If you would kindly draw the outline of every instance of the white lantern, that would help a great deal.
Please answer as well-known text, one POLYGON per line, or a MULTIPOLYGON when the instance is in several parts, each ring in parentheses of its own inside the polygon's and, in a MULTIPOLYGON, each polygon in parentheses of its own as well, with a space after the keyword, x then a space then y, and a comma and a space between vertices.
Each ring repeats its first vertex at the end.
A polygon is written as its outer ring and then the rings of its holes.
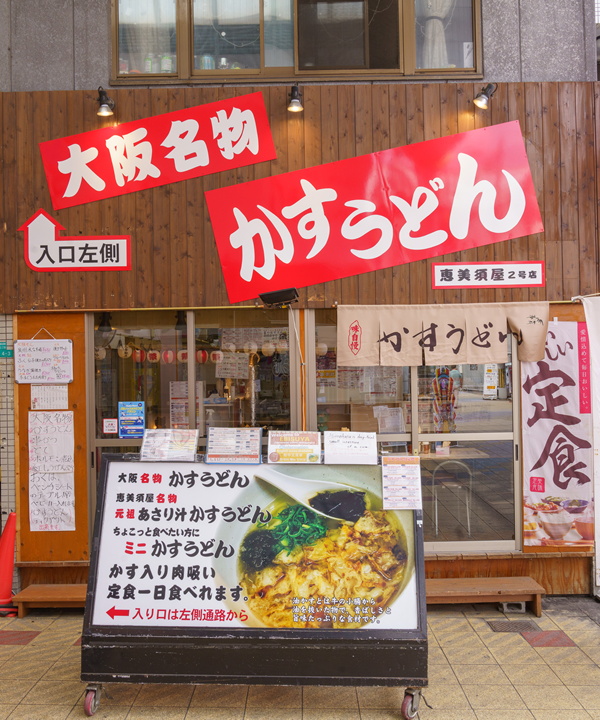
POLYGON ((223 360, 223 352, 221 351, 212 351, 210 354, 210 361, 215 364, 221 363, 223 360))
POLYGON ((104 360, 106 356, 106 349, 102 347, 96 347, 94 353, 96 359, 99 360, 104 360))
POLYGON ((177 359, 179 363, 187 363, 188 357, 188 351, 186 350, 179 350, 177 354, 177 359))
POLYGON ((318 356, 322 356, 326 355, 328 351, 328 347, 326 343, 318 343, 316 346, 316 355, 318 356))
POLYGON ((282 338, 277 341, 276 349, 278 353, 287 353, 289 349, 289 346, 287 338, 282 338))
POLYGON ((147 354, 148 360, 151 363, 158 363, 160 360, 161 355, 160 351, 155 349, 150 349, 147 354))
POLYGON ((236 350, 236 345, 233 343, 227 343, 224 345, 224 349, 230 352, 235 352, 236 350))
POLYGON ((258 349, 258 346, 256 342, 252 341, 249 341, 244 344, 244 352, 247 353, 256 353, 258 349))
POLYGON ((132 353, 132 348, 128 345, 119 345, 117 349, 118 354, 120 358, 125 359, 131 357, 132 353))
POLYGON ((276 347, 274 343, 272 342, 266 342, 264 343, 263 343, 261 351, 264 356, 268 357, 272 356, 275 352, 276 351, 276 347))

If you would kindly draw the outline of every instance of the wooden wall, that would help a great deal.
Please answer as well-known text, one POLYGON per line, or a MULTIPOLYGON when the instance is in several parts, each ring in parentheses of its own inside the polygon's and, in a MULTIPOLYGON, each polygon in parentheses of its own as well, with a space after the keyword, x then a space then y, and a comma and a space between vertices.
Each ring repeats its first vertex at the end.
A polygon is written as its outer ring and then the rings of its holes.
POLYGON ((600 100, 598 83, 501 83, 486 113, 474 107, 472 100, 482 84, 423 84, 302 86, 305 113, 293 114, 286 112, 288 87, 111 89, 119 123, 260 90, 264 95, 277 152, 275 161, 93 203, 53 213, 69 234, 132 234, 133 263, 131 272, 36 273, 24 265, 22 235, 16 229, 41 207, 52 210, 37 143, 102 127, 108 120, 96 117, 96 91, 5 93, 0 96, 1 157, 0 190, 3 206, 0 221, 0 264, 5 275, 0 285, 0 312, 35 309, 225 306, 228 302, 204 196, 207 190, 516 119, 520 120, 546 233, 444 256, 446 260, 546 260, 546 289, 431 291, 430 259, 300 290, 302 307, 329 307, 334 303, 401 303, 522 301, 542 299, 561 300, 598 291, 598 230, 597 226, 600 100))

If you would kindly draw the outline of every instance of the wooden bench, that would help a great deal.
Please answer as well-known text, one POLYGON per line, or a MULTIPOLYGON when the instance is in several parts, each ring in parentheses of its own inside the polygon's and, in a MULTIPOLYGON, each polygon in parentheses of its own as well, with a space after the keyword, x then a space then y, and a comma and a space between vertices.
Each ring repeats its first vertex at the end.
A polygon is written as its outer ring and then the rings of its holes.
POLYGON ((18 607, 18 618, 26 616, 31 608, 60 608, 85 607, 87 584, 32 584, 13 597, 11 602, 18 607))
POLYGON ((542 616, 541 599, 545 594, 545 589, 530 577, 488 577, 484 578, 460 578, 426 579, 426 600, 428 605, 441 604, 515 602, 523 601, 531 604, 530 608, 538 618, 542 616))

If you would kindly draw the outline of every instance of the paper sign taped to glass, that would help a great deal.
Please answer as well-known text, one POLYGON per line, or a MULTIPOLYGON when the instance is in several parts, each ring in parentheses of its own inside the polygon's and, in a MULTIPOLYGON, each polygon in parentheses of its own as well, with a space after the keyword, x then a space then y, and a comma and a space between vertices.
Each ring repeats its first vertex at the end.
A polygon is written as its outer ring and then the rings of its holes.
POLYGON ((543 359, 549 310, 548 302, 524 302, 520 303, 497 303, 430 305, 351 305, 337 306, 337 361, 339 367, 364 366, 415 366, 426 365, 506 363, 508 358, 508 335, 512 337, 520 361, 533 362, 543 359))
POLYGON ((291 287, 303 287, 542 232, 543 227, 519 123, 515 121, 270 177, 206 192, 206 197, 230 303, 245 301, 264 293, 291 287))
POLYGON ((100 539, 92 620, 93 625, 149 627, 226 627, 354 629, 414 629, 418 627, 415 564, 414 520, 412 511, 383 510, 381 466, 300 466, 212 465, 169 462, 156 463, 109 461, 105 457, 106 479, 101 490, 100 539), (328 492, 317 492, 303 505, 264 479, 269 473, 294 478, 294 487, 314 481, 327 482, 328 492))

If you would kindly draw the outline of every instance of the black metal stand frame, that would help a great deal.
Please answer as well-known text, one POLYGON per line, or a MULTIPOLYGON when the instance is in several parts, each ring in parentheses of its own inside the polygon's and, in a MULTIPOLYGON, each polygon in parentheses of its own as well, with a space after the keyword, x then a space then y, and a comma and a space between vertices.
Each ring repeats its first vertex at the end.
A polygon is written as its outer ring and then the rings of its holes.
POLYGON ((426 608, 422 511, 414 512, 415 553, 418 611, 418 630, 393 631, 366 628, 359 630, 282 630, 246 628, 148 628, 92 625, 92 619, 107 475, 110 462, 137 462, 138 455, 106 454, 102 458, 82 640, 82 664, 81 679, 89 682, 88 695, 93 702, 85 704, 91 715, 98 707, 102 683, 238 684, 399 686, 408 687, 407 698, 411 696, 414 713, 405 716, 416 717, 420 688, 427 686, 427 655, 426 608))

